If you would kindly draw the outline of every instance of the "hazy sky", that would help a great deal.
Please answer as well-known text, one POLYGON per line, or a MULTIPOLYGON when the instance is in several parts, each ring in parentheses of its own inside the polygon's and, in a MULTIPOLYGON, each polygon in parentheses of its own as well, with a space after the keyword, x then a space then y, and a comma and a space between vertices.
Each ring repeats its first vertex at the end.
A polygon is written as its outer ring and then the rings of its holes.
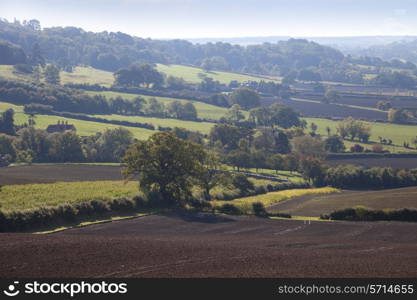
POLYGON ((417 0, 227 0, 77 0, 0 0, 0 17, 11 21, 15 18, 20 20, 37 18, 43 27, 60 26, 74 26, 93 31, 120 31, 143 37, 162 38, 223 37, 272 36, 278 35, 293 36, 347 36, 380 35, 417 35, 417 0))

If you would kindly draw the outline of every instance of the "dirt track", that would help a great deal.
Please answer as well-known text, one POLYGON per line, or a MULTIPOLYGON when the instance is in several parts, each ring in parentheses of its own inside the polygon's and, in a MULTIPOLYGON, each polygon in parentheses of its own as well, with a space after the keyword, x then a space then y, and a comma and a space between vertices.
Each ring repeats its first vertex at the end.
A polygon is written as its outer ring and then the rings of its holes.
POLYGON ((195 214, 171 213, 91 226, 48 235, 0 234, 0 277, 226 277, 417 277, 417 224, 378 222, 371 223, 337 222, 314 222, 305 225, 303 221, 271 220, 252 217, 236 217, 195 214))

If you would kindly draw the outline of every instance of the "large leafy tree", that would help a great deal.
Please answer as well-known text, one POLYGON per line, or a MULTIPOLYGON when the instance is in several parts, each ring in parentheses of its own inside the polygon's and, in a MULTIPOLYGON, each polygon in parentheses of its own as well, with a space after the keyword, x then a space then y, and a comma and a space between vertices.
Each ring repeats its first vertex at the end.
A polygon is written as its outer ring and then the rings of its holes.
POLYGON ((8 155, 11 161, 14 161, 16 158, 16 151, 13 145, 13 138, 10 136, 4 134, 0 134, 0 157, 3 156, 8 155))
POLYGON ((30 127, 19 130, 18 133, 19 138, 16 142, 16 146, 17 150, 22 151, 26 151, 32 158, 34 162, 48 161, 49 142, 47 137, 47 133, 45 131, 36 129, 30 125, 30 127))
POLYGON ((158 132, 153 135, 146 141, 140 141, 132 145, 122 160, 126 165, 123 171, 124 175, 127 179, 136 177, 139 181, 139 186, 144 193, 157 192, 161 197, 164 204, 170 206, 184 206, 191 197, 191 189, 196 179, 200 177, 203 167, 203 162, 206 161, 206 153, 203 147, 195 143, 178 138, 172 132, 158 132))
POLYGON ((228 182, 227 178, 227 174, 220 171, 221 165, 219 159, 215 153, 209 152, 205 157, 204 161, 202 163, 202 167, 198 178, 198 182, 200 186, 203 190, 203 195, 205 200, 211 200, 210 191, 215 187, 219 185, 226 185, 228 182))
POLYGON ((241 139, 249 137, 252 135, 252 130, 245 128, 227 124, 217 124, 211 128, 209 136, 210 141, 213 145, 218 141, 224 147, 226 151, 230 151, 238 148, 238 144, 241 139))
POLYGON ((279 103, 275 103, 268 107, 258 107, 250 110, 249 120, 258 126, 272 126, 270 127, 278 126, 284 128, 297 127, 301 126, 301 121, 298 113, 291 108, 283 105, 279 103))
POLYGON ((125 86, 138 86, 143 85, 148 88, 152 86, 157 88, 163 85, 164 79, 163 74, 159 72, 152 66, 148 64, 143 64, 139 65, 133 65, 127 68, 120 69, 114 73, 116 85, 125 86))
POLYGON ((50 84, 55 84, 55 85, 60 83, 60 78, 59 69, 54 65, 48 65, 45 69, 44 73, 45 79, 46 82, 50 84))
POLYGON ((13 109, 9 109, 0 114, 0 133, 3 133, 9 135, 13 135, 15 134, 14 119, 14 111, 13 109))
POLYGON ((300 169, 304 178, 308 180, 317 186, 321 186, 324 182, 324 179, 326 175, 326 171, 327 167, 324 165, 320 159, 312 157, 303 157, 305 158, 301 159, 300 165, 300 169))
POLYGON ((325 143, 321 140, 318 138, 313 137, 306 135, 307 136, 302 136, 293 138, 292 141, 292 147, 293 153, 294 153, 300 156, 306 156, 310 157, 319 158, 321 159, 326 157, 327 153, 325 149, 325 143))
POLYGON ((114 129, 108 129, 103 132, 97 142, 98 154, 100 160, 104 161, 119 162, 120 160, 125 154, 129 146, 133 140, 133 134, 128 130, 122 127, 119 127, 114 129))
POLYGON ((336 135, 335 135, 328 137, 325 141, 325 150, 331 152, 335 153, 342 152, 345 150, 345 146, 343 142, 342 138, 336 135))
POLYGON ((249 109, 260 106, 260 97, 257 92, 247 88, 241 88, 234 90, 230 97, 232 104, 238 104, 244 109, 249 109))
POLYGON ((284 128, 296 127, 301 126, 301 122, 299 116, 299 114, 291 108, 278 103, 272 104, 269 108, 271 112, 271 126, 275 125, 284 128))
POLYGON ((81 138, 74 132, 68 131, 61 133, 54 133, 48 136, 49 144, 49 157, 52 161, 65 162, 78 162, 83 160, 84 158, 81 145, 81 138))

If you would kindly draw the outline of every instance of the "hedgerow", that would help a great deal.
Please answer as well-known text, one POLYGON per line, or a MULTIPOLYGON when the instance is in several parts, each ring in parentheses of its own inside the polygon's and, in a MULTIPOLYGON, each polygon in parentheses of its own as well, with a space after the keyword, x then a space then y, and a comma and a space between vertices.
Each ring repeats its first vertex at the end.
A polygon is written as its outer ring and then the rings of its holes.
POLYGON ((417 209, 407 209, 407 208, 396 210, 374 210, 370 209, 360 206, 357 207, 338 210, 333 212, 328 215, 322 215, 321 218, 324 219, 340 220, 353 221, 396 221, 417 222, 417 209))

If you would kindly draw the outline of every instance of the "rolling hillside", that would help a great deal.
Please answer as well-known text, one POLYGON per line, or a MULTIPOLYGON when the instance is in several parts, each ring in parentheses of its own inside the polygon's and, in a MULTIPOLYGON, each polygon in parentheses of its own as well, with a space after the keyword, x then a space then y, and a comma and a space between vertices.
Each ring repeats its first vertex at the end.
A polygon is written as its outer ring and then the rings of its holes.
POLYGON ((180 65, 169 65, 157 64, 158 71, 162 72, 169 76, 169 75, 173 76, 180 77, 189 82, 197 83, 201 81, 203 77, 209 77, 220 82, 224 84, 228 84, 234 80, 240 82, 249 81, 272 80, 276 81, 280 81, 280 77, 273 77, 267 76, 263 77, 259 76, 254 76, 242 74, 228 72, 214 71, 205 71, 200 68, 188 66, 180 65))
POLYGON ((146 99, 154 98, 166 105, 174 101, 178 101, 184 103, 188 102, 192 102, 195 106, 197 110, 199 118, 217 120, 221 117, 225 115, 227 111, 227 108, 212 105, 201 102, 195 101, 185 100, 174 98, 149 96, 145 95, 124 93, 107 91, 102 92, 88 91, 85 93, 92 95, 100 94, 105 96, 109 98, 113 98, 120 97, 126 99, 133 99, 140 96, 146 99))

